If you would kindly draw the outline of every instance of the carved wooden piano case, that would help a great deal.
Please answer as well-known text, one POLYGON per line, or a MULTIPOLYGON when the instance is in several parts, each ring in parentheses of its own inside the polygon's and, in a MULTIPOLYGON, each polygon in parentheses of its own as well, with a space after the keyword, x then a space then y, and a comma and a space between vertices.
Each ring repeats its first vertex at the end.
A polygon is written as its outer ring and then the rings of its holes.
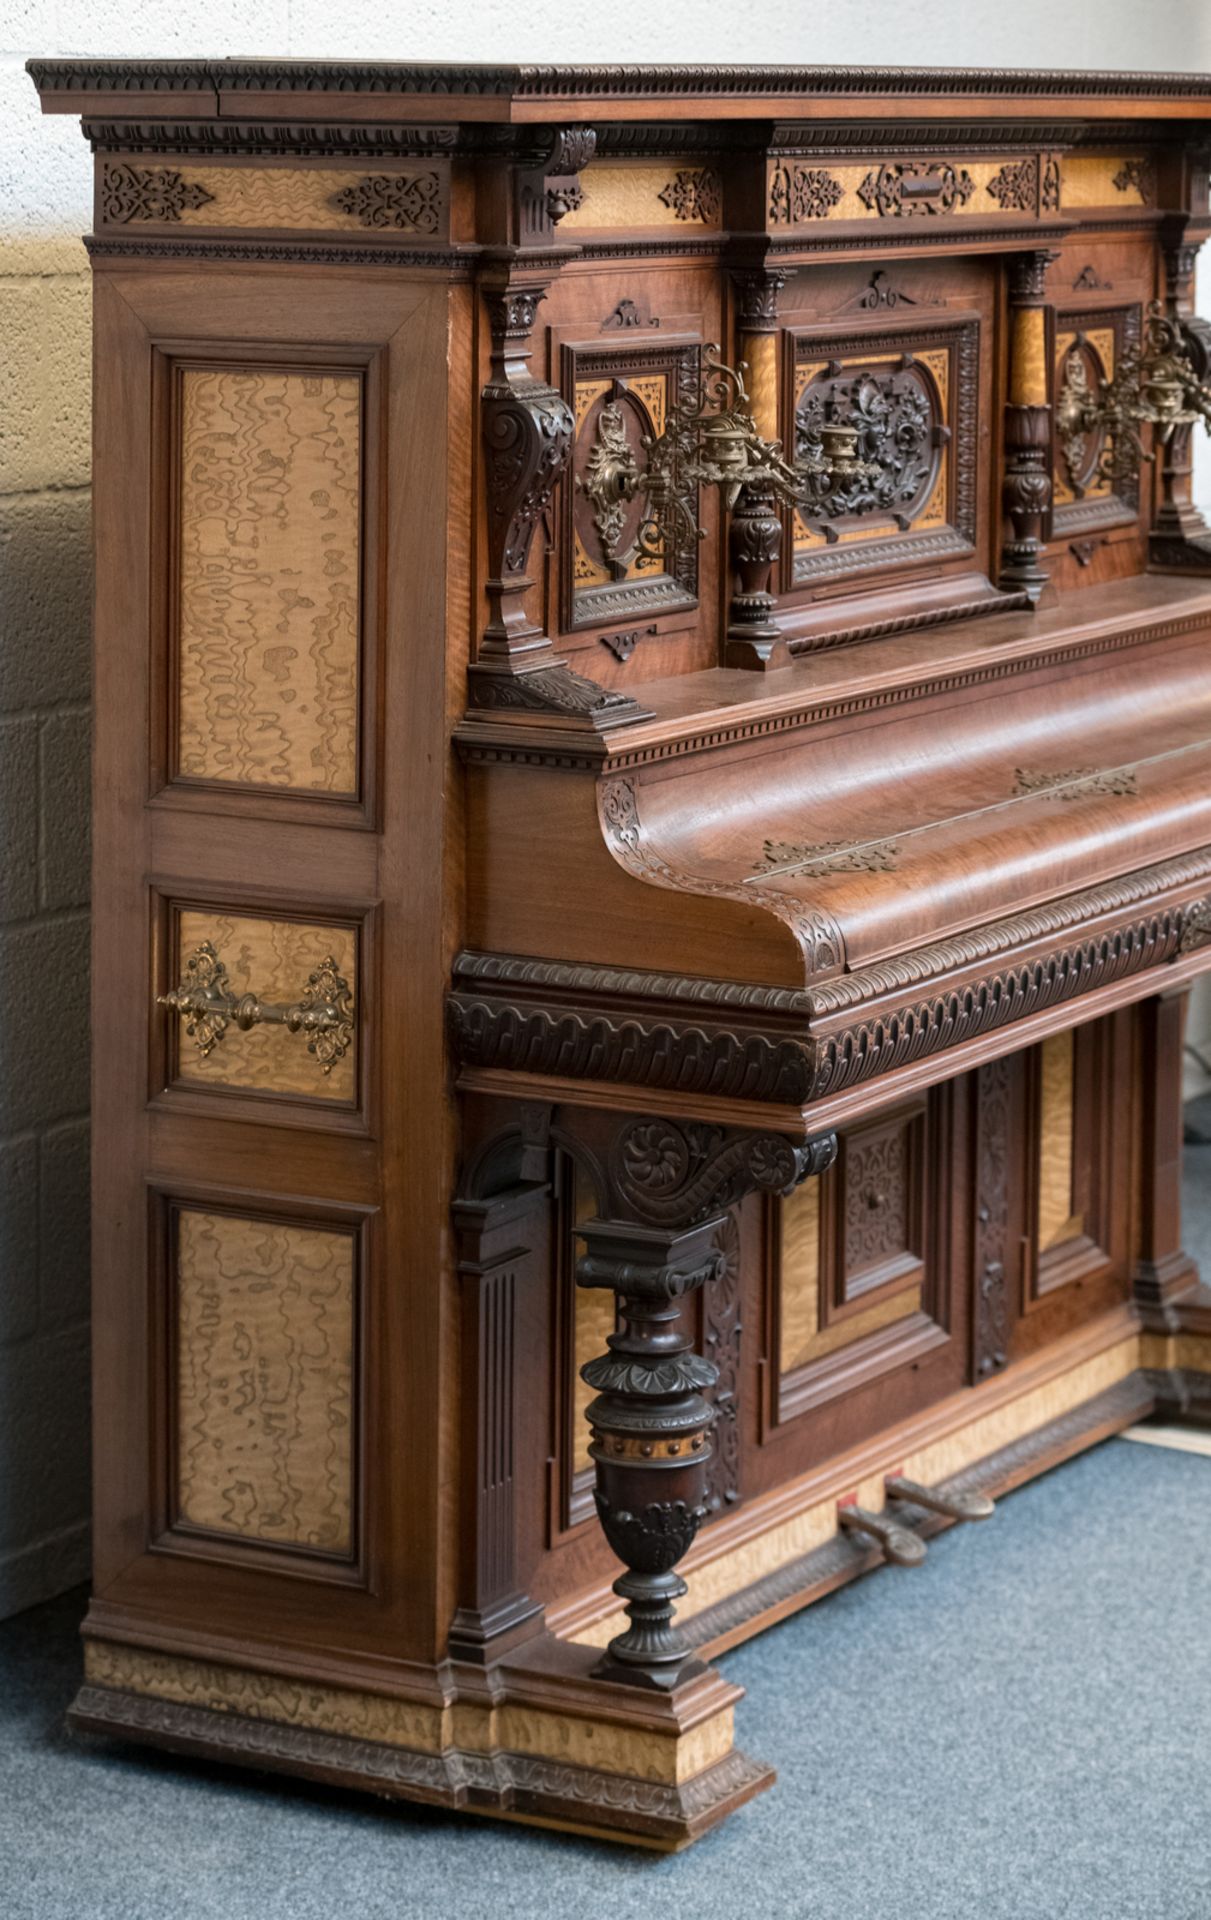
POLYGON ((76 1726, 438 1804, 679 1848, 772 1780, 733 1740, 734 1688, 709 1657, 883 1561, 912 1565, 937 1527, 987 1517, 996 1495, 1152 1410, 1211 1407, 1211 1299, 1181 1248, 1178 1090, 1185 990, 1211 959, 1211 537, 1190 501, 1191 436, 1211 412, 1211 332, 1193 315, 1193 262, 1207 231, 1211 79, 1091 75, 478 68, 82 60, 31 64, 45 110, 79 114, 95 155, 97 673, 95 1032, 96 1568, 76 1726))

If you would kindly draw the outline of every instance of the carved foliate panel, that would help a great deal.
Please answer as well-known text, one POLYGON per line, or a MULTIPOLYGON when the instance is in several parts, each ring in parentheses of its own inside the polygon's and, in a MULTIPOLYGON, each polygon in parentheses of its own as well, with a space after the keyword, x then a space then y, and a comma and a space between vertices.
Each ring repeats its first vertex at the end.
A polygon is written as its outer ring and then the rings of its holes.
POLYGON ((970 552, 976 539, 976 438, 978 427, 979 327, 975 321, 875 334, 830 335, 812 330, 795 332, 791 435, 798 458, 819 454, 822 429, 828 423, 852 425, 858 432, 857 452, 869 470, 810 509, 793 512, 792 581, 797 585, 911 560, 925 562, 970 552))
MULTIPOLYGON (((1139 470, 1115 482, 1098 471, 1107 443, 1105 433, 1093 431, 1078 436, 1066 450, 1056 438, 1053 470, 1053 530, 1057 538, 1135 518, 1140 510, 1139 470)), ((1054 390, 1057 397, 1066 384, 1082 383, 1094 397, 1102 380, 1111 381, 1123 356, 1139 347, 1142 309, 1135 305, 1083 310, 1057 309, 1055 321, 1054 390)))
POLYGON ((356 1240, 351 1231, 182 1206, 174 1222, 176 1524, 191 1529, 347 1559, 354 1551, 356 1240))
POLYGON ((821 221, 931 224, 941 221, 995 221, 1000 215, 1031 219, 1058 213, 1062 193, 1059 157, 1049 152, 1036 150, 1009 156, 948 158, 910 154, 898 159, 856 161, 850 157, 773 155, 767 163, 766 206, 768 224, 774 229, 808 226, 821 221))
POLYGON ((177 490, 175 536, 176 774, 187 780, 354 797, 359 775, 358 709, 361 602, 363 379, 357 371, 221 365, 178 368, 176 444, 177 490))
POLYGON ((605 507, 589 491, 597 465, 627 447, 642 472, 648 462, 644 442, 662 434, 673 407, 697 394, 698 345, 662 344, 633 348, 563 348, 563 391, 575 415, 575 434, 564 506, 562 623, 565 631, 693 606, 698 593, 698 544, 690 540, 653 558, 637 544, 645 510, 642 498, 605 507))
POLYGON ((163 165, 145 155, 113 156, 100 162, 98 180, 98 224, 100 228, 158 226, 289 231, 319 231, 407 236, 410 242, 443 240, 448 234, 448 163, 423 161, 409 165, 375 156, 360 164, 239 165, 182 156, 179 163, 163 165))
POLYGON ((928 1119, 924 1101, 845 1130, 840 1136, 836 1166, 774 1207, 771 1269, 776 1281, 776 1317, 779 1330, 780 1418, 819 1403, 864 1376, 900 1362, 918 1341, 927 1346, 945 1337, 944 1273, 929 1243, 929 1221, 944 1185, 927 1149, 928 1119))

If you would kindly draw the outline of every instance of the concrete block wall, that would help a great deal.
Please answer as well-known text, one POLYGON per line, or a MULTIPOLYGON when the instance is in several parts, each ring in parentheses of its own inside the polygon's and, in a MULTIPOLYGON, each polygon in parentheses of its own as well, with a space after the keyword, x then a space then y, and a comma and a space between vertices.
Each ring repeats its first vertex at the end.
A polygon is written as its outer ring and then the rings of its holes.
MULTIPOLYGON (((1211 68, 1211 13, 1197 0, 1082 0, 1059 11, 1046 0, 969 0, 964 9, 903 9, 896 0, 852 0, 837 9, 781 7, 746 13, 739 43, 735 0, 683 0, 679 7, 653 11, 648 0, 533 0, 523 11, 511 0, 419 0, 404 13, 377 0, 349 0, 339 11, 317 0, 144 0, 138 9, 95 0, 0 0, 0 1618, 85 1578, 88 1564, 87 1177, 88 620, 89 280, 80 234, 90 225, 91 158, 73 120, 41 117, 22 63, 32 55, 288 54, 311 57, 549 61, 728 59, 765 62, 1211 68)), ((1211 994, 1191 1026, 1211 1055, 1211 994)))

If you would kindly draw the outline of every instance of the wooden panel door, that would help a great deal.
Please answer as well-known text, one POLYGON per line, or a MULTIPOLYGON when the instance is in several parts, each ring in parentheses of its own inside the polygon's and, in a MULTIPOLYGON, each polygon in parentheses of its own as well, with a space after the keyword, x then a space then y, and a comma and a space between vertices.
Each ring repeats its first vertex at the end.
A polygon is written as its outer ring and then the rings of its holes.
POLYGON ((432 1578, 443 1544, 435 1453, 448 1351, 440 1280, 451 1147, 442 1096, 441 1003, 452 924, 444 862, 445 580, 447 541, 466 536, 446 515, 446 372, 451 290, 390 272, 155 265, 97 275, 97 703, 95 1021, 96 1630, 154 1621, 157 1643, 183 1650, 294 1643, 303 1670, 321 1647, 432 1659, 450 1606, 432 1578))

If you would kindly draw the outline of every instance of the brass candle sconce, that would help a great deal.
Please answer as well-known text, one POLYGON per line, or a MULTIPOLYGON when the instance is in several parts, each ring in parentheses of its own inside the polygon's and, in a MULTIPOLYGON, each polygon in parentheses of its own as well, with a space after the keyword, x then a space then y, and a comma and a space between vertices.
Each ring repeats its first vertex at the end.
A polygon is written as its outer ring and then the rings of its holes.
POLYGON ((1055 410, 1056 431, 1074 495, 1081 497, 1089 485, 1088 436, 1099 435, 1105 441, 1093 472, 1095 477, 1114 485, 1135 474, 1141 461, 1156 457, 1142 444, 1141 429, 1150 427, 1155 445, 1166 446, 1180 429, 1187 429, 1200 419, 1211 429, 1211 386, 1195 371, 1187 331, 1181 322, 1166 315, 1160 302, 1153 302, 1148 309, 1142 343, 1125 354, 1111 377, 1091 385, 1085 359, 1079 351, 1070 352, 1055 410))
POLYGON ((627 437, 621 406, 614 400, 600 408, 596 440, 578 484, 593 505, 595 525, 606 559, 621 563, 630 553, 652 561, 705 536, 697 518, 697 496, 701 486, 719 487, 727 511, 733 510, 743 490, 809 509, 824 503, 830 494, 872 471, 858 453, 858 428, 835 421, 823 425, 818 446, 792 464, 783 457, 781 443, 764 439, 756 427, 743 377, 745 366, 735 370, 710 357, 718 350, 708 345, 696 393, 672 409, 662 434, 643 437, 644 465, 627 437), (640 499, 644 509, 636 532, 627 540, 628 506, 640 499))

